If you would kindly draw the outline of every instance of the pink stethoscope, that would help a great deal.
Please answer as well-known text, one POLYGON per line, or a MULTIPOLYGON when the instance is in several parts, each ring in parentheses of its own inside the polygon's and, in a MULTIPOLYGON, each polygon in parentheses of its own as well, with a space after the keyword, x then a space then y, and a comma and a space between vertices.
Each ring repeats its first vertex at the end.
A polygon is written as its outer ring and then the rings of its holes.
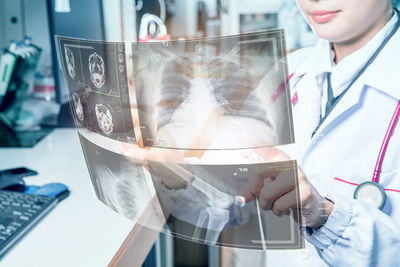
MULTIPOLYGON (((387 130, 382 142, 376 163, 372 177, 372 181, 367 181, 360 184, 351 183, 339 178, 334 178, 337 180, 358 186, 357 187, 353 196, 355 199, 359 199, 374 205, 378 208, 382 209, 386 202, 386 198, 385 189, 379 184, 379 180, 382 166, 389 142, 400 116, 400 101, 398 101, 397 105, 393 114, 387 130)), ((295 74, 294 72, 288 76, 286 80, 281 83, 275 92, 272 96, 272 101, 275 101, 278 96, 284 91, 287 85, 292 78, 295 74)), ((291 101, 292 105, 294 105, 299 101, 297 92, 292 96, 291 101)), ((300 80, 303 76, 300 76, 299 79, 300 80)), ((390 190, 393 191, 398 191, 396 190, 390 190)))
MULTIPOLYGON (((398 101, 397 105, 387 130, 380 149, 375 167, 372 178, 372 181, 368 181, 358 184, 351 183, 335 177, 335 179, 352 184, 357 186, 353 196, 354 199, 358 199, 371 204, 382 210, 386 202, 386 196, 385 189, 379 184, 379 180, 382 166, 389 142, 400 115, 400 101, 398 101)), ((351 87, 354 83, 373 62, 392 37, 400 27, 400 12, 395 8, 398 18, 396 23, 391 31, 371 57, 343 92, 337 97, 332 109, 329 111, 332 111, 338 102, 351 87)), ((295 73, 291 73, 280 85, 272 96, 272 101, 275 101, 282 91, 284 91, 291 78, 293 77, 295 73)), ((298 95, 296 91, 291 100, 292 105, 295 105, 298 100, 298 95)), ((313 134, 318 130, 320 126, 330 113, 329 112, 321 119, 319 124, 313 134)), ((297 79, 299 80, 304 76, 301 76, 297 79)), ((397 191, 396 189, 391 191, 397 191)))

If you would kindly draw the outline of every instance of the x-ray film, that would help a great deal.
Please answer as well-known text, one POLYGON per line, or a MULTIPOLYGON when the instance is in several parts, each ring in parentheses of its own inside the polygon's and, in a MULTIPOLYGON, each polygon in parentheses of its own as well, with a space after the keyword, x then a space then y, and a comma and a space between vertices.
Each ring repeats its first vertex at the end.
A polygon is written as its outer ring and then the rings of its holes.
POLYGON ((70 95, 71 105, 92 183, 97 197, 108 206, 117 212, 148 227, 168 232, 176 236, 201 243, 258 250, 273 249, 295 249, 304 247, 302 232, 299 225, 301 209, 297 176, 297 166, 295 161, 265 163, 253 148, 259 148, 294 143, 293 124, 291 114, 290 93, 287 84, 287 67, 284 59, 285 53, 284 35, 282 30, 272 30, 254 33, 206 39, 174 42, 132 43, 132 62, 126 62, 125 44, 121 42, 104 42, 58 37, 60 56, 70 95), (298 204, 286 215, 279 217, 261 208, 258 198, 246 202, 243 196, 254 178, 261 177, 266 172, 273 172, 278 174, 272 179, 267 178, 263 180, 266 190, 280 183, 295 185, 294 193, 298 204), (154 214, 149 221, 142 218, 142 214, 154 214), (137 125, 138 142, 134 133, 133 120, 137 125))
POLYGON ((87 165, 96 195, 103 203, 117 212, 132 220, 137 220, 149 204, 152 198, 151 191, 145 177, 142 164, 134 161, 91 142, 82 135, 79 134, 87 165))
POLYGON ((141 133, 144 146, 166 148, 191 149, 229 149, 272 146, 293 143, 294 139, 289 90, 284 82, 287 78, 287 68, 284 58, 285 45, 283 30, 272 30, 255 33, 196 40, 170 42, 132 43, 133 71, 141 133), (245 139, 249 141, 240 144, 236 141, 245 139))
POLYGON ((70 101, 77 127, 84 127, 109 138, 120 141, 132 143, 136 140, 134 133, 130 104, 125 54, 125 47, 123 42, 100 42, 58 37, 60 53, 63 63, 64 74, 70 94, 70 101))
POLYGON ((301 211, 297 175, 297 166, 294 160, 285 162, 231 165, 213 165, 183 164, 160 162, 149 162, 149 167, 155 190, 171 233, 179 237, 202 243, 259 250, 268 249, 295 249, 304 247, 304 241, 301 230, 297 222, 300 218, 297 211, 301 211), (242 202, 240 197, 249 185, 250 180, 272 171, 280 174, 275 178, 277 187, 281 183, 295 183, 295 192, 298 205, 295 209, 290 210, 290 214, 279 217, 269 211, 261 210, 257 199, 247 203, 242 202))

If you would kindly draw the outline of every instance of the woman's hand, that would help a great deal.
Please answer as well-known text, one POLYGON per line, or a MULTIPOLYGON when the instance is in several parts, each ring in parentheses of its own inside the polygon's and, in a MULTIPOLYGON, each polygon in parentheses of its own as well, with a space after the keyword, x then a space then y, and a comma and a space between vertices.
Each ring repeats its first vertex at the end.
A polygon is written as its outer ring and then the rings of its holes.
POLYGON ((285 168, 283 162, 291 160, 285 153, 273 147, 256 149, 256 152, 267 162, 280 162, 277 166, 260 171, 250 178, 248 186, 245 190, 243 195, 248 203, 258 197, 260 206, 263 210, 272 210, 275 215, 280 216, 288 214, 291 208, 294 214, 294 218, 300 218, 299 223, 304 226, 309 226, 313 228, 317 228, 325 222, 333 210, 334 204, 320 195, 308 180, 300 167, 297 167, 297 180, 292 168, 285 168))

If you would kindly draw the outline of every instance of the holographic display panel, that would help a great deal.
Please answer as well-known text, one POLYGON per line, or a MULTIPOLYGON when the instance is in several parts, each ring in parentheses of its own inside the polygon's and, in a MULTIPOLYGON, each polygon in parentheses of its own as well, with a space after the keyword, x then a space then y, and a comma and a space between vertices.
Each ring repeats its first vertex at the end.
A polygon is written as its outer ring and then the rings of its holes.
POLYGON ((294 142, 293 127, 291 115, 290 93, 285 83, 287 75, 287 67, 284 61, 284 36, 282 30, 270 30, 256 33, 197 40, 169 42, 132 43, 133 71, 141 134, 144 146, 167 148, 190 149, 231 149, 289 144, 294 142), (225 131, 234 131, 240 133, 241 137, 221 138, 225 131), (237 139, 248 136, 247 144, 238 144, 237 139), (248 138, 255 130, 259 133, 257 138, 248 138))
POLYGON ((84 127, 109 138, 120 141, 132 143, 136 141, 134 132, 130 105, 130 101, 127 76, 125 46, 123 42, 116 43, 112 42, 91 41, 85 40, 58 37, 60 51, 60 55, 62 59, 64 72, 70 97, 70 101, 76 125, 79 127, 84 127))

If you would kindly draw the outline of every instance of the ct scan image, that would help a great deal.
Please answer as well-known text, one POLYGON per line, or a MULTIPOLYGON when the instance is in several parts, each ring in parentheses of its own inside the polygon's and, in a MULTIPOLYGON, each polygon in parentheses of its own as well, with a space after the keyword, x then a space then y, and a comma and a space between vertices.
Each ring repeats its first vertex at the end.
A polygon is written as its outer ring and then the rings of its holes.
MULTIPOLYGON (((249 184, 250 179, 258 176, 267 171, 279 172, 278 178, 284 183, 291 180, 297 185, 297 165, 295 161, 266 163, 231 165, 212 165, 184 164, 161 162, 149 162, 150 172, 156 193, 169 228, 173 235, 186 239, 202 243, 240 248, 260 250, 271 249, 295 249, 304 248, 304 239, 298 222, 300 218, 293 219, 293 210, 287 215, 280 217, 260 208, 257 199, 245 204, 239 197, 249 184)), ((299 198, 299 189, 296 185, 298 209, 301 209, 299 198)))
POLYGON ((143 165, 139 162, 135 162, 121 155, 103 148, 93 143, 80 134, 79 135, 82 147, 96 196, 106 205, 131 220, 137 220, 149 204, 152 198, 151 192, 146 182, 143 170, 143 165))
POLYGON ((284 58, 285 45, 283 30, 272 30, 261 32, 197 40, 145 43, 132 43, 133 72, 141 134, 144 146, 164 148, 193 149, 231 149, 270 146, 293 143, 294 139, 289 90, 284 82, 287 78, 287 67, 284 58), (238 144, 237 140, 250 139, 245 146, 238 144), (236 137, 226 138, 226 132, 234 132, 236 137), (250 138, 254 132, 259 133, 257 138, 250 138))
POLYGON ((75 122, 78 127, 83 127, 107 137, 123 142, 136 143, 136 138, 134 132, 130 105, 127 75, 125 57, 125 48, 123 42, 105 42, 84 40, 59 37, 58 38, 62 58, 65 77, 70 94, 70 100, 75 122))

